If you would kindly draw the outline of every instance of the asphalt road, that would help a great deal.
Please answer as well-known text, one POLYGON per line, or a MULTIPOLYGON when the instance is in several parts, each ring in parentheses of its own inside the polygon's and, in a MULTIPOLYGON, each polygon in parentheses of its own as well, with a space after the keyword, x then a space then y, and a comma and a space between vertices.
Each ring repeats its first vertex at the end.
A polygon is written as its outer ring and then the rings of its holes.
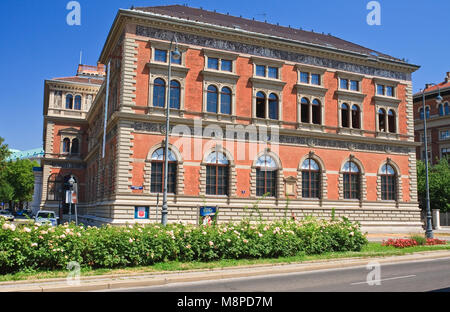
POLYGON ((223 280, 182 283, 178 283, 161 286, 119 289, 114 292, 412 292, 445 291, 450 292, 450 258, 406 262, 393 264, 382 264, 379 268, 380 275, 376 275, 377 269, 373 267, 369 269, 365 266, 338 269, 322 270, 310 272, 282 274, 262 277, 236 278, 223 280), (373 284, 369 285, 368 280, 373 284))

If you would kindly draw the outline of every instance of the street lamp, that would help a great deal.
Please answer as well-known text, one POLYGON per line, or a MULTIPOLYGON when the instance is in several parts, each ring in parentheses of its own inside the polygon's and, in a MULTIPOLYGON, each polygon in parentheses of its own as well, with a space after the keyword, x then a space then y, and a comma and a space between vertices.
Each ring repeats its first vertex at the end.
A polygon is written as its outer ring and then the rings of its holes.
POLYGON ((69 201, 69 224, 72 220, 72 193, 75 181, 73 175, 71 175, 70 179, 68 181, 70 190, 69 201))
POLYGON ((162 215, 162 225, 167 226, 168 216, 167 194, 168 182, 168 163, 169 143, 168 145, 169 137, 170 113, 170 106, 171 84, 171 73, 172 57, 174 60, 178 60, 181 58, 181 54, 178 50, 178 42, 176 36, 174 35, 171 41, 169 51, 168 82, 168 95, 166 99, 166 129, 164 147, 164 181, 163 192, 162 215), (176 46, 175 47, 175 51, 172 52, 173 42, 175 41, 176 46))
MULTIPOLYGON (((426 87, 422 92, 423 113, 424 119, 423 117, 424 123, 424 133, 425 155, 425 159, 426 181, 426 209, 427 217, 426 238, 433 238, 432 224, 432 220, 430 204, 429 185, 428 162, 427 129, 427 125, 426 121, 427 117, 425 103, 425 93, 426 87)), ((438 90, 439 94, 436 98, 437 105, 441 103, 443 99, 440 94, 440 89, 438 85, 438 90)), ((433 85, 437 86, 436 84, 432 83, 427 85, 431 86, 433 85)))

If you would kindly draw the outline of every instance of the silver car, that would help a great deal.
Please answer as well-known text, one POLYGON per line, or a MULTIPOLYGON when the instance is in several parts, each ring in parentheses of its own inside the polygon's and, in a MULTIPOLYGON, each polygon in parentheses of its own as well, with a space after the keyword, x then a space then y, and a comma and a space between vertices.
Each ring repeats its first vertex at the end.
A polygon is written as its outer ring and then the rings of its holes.
POLYGON ((45 224, 49 224, 53 226, 57 226, 58 220, 58 218, 53 211, 40 211, 36 214, 35 221, 36 223, 45 224))
POLYGON ((14 221, 14 216, 9 212, 5 210, 0 210, 0 218, 3 218, 7 220, 8 221, 14 221))

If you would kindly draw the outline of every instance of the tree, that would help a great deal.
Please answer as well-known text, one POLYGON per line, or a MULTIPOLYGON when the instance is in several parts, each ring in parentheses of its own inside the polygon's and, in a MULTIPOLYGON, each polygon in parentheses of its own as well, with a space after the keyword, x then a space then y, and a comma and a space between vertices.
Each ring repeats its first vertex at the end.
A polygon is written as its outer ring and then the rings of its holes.
MULTIPOLYGON (((33 167, 39 166, 38 164, 27 159, 18 159, 15 161, 11 161, 7 163, 5 171, 5 176, 4 181, 6 180, 8 184, 12 187, 14 191, 12 200, 16 202, 26 202, 31 201, 34 189, 34 180, 33 167)), ((8 186, 4 182, 4 190, 5 194, 8 194, 8 186)))
MULTIPOLYGON (((439 163, 433 166, 429 165, 429 181, 430 203, 431 209, 440 209, 441 212, 445 212, 450 211, 450 166, 447 158, 442 158, 439 163)), ((425 163, 422 161, 418 161, 417 164, 418 190, 419 202, 422 209, 426 210, 426 178, 425 163)))
POLYGON ((8 202, 12 200, 13 200, 14 189, 13 188, 8 182, 7 178, 6 165, 7 167, 6 159, 10 154, 8 147, 8 145, 4 144, 3 145, 4 140, 1 136, 0 139, 0 202, 8 202))

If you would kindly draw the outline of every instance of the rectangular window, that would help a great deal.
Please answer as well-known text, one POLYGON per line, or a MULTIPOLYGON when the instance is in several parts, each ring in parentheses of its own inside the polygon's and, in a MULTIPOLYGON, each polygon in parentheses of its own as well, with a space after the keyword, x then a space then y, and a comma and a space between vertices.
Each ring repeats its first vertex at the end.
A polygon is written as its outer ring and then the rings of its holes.
POLYGON ((446 130, 444 131, 440 131, 440 139, 443 140, 450 139, 450 130, 446 130))
POLYGON ((350 90, 355 91, 359 91, 359 82, 355 80, 351 80, 350 83, 350 90))
POLYGON ((450 148, 442 148, 441 151, 441 156, 442 158, 446 158, 450 160, 450 148))
POLYGON ((393 97, 394 95, 394 90, 392 86, 386 86, 386 96, 393 97))
POLYGON ((278 79, 278 68, 274 67, 268 67, 268 76, 269 78, 278 79))
POLYGON ((349 87, 348 84, 349 83, 348 79, 340 79, 340 88, 342 89, 346 89, 347 91, 349 87))
POLYGON ((167 50, 165 50, 155 49, 155 61, 162 62, 167 62, 167 50))
POLYGON ((316 85, 320 85, 320 75, 318 74, 311 74, 311 84, 316 85))
POLYGON ((256 65, 256 76, 266 77, 264 76, 266 76, 266 67, 262 65, 256 65))
POLYGON ((309 73, 307 72, 301 72, 300 75, 300 81, 301 83, 305 83, 309 84, 309 73))
POLYGON ((219 69, 218 60, 217 58, 208 58, 208 68, 210 69, 214 69, 218 70, 219 69))
POLYGON ((384 85, 377 85, 377 94, 380 95, 385 95, 385 89, 384 85))
POLYGON ((224 71, 232 72, 232 61, 230 60, 223 60, 222 58, 221 63, 221 70, 224 71))
POLYGON ((171 55, 172 56, 171 61, 173 64, 181 65, 181 58, 182 60, 181 55, 179 59, 175 59, 174 56, 174 52, 172 52, 171 55))

